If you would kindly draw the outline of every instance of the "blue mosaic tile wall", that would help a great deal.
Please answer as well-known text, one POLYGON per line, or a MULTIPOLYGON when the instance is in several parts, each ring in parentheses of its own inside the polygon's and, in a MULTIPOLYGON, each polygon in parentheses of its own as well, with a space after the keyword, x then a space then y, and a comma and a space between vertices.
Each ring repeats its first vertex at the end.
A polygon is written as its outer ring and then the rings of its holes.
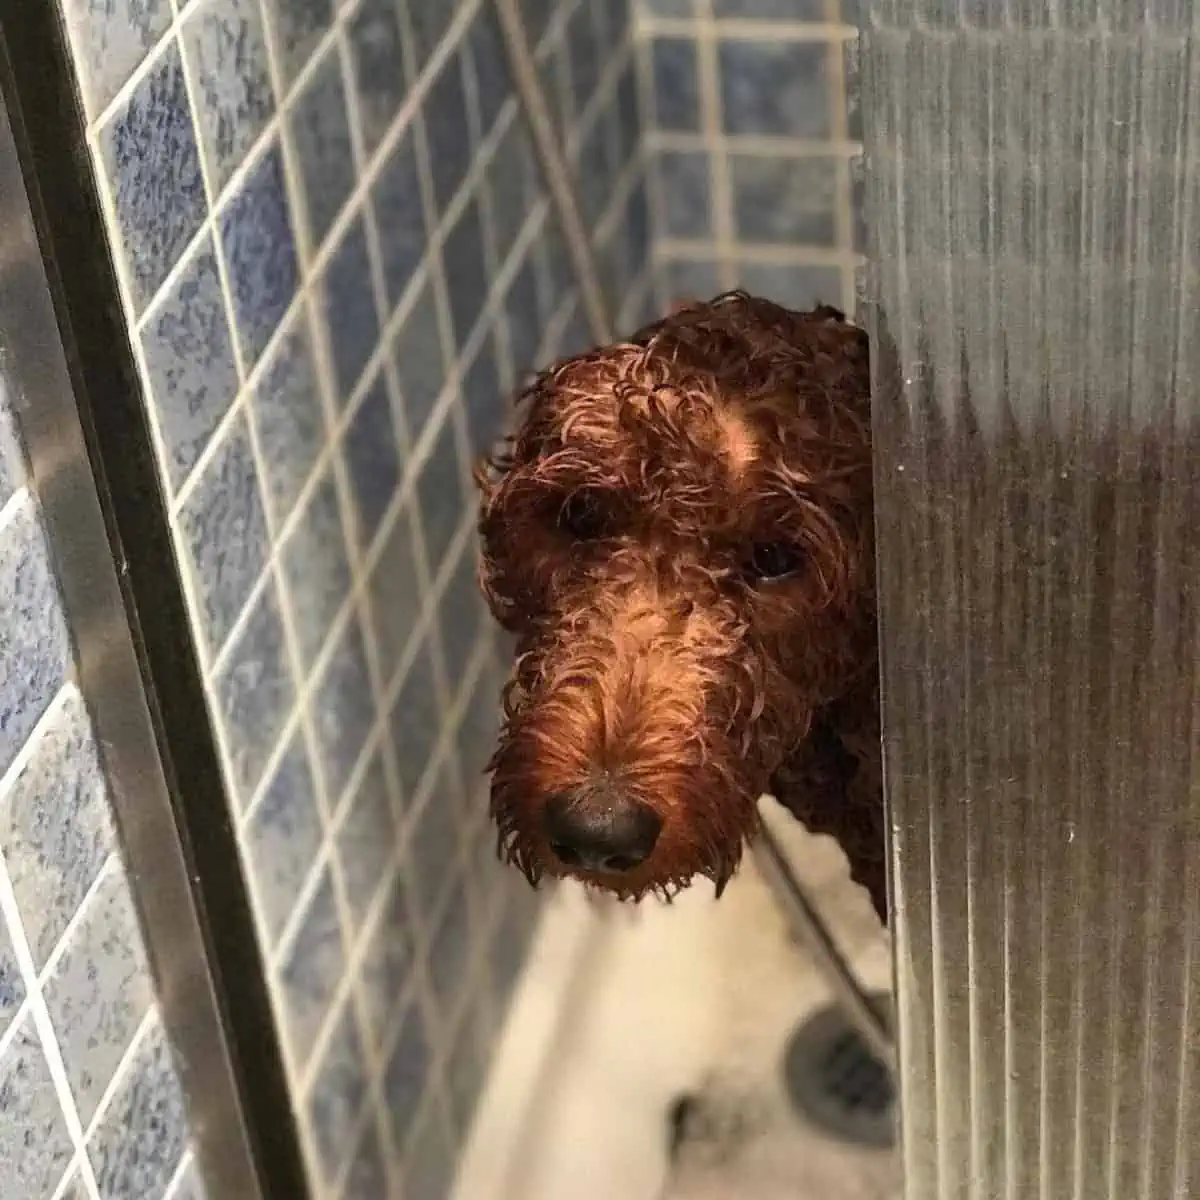
MULTIPOLYGON (((531 367, 587 341, 564 244, 549 211, 509 79, 491 5, 473 0, 60 0, 73 45, 93 156, 158 454, 271 983, 314 1197, 444 1196, 536 910, 532 892, 494 858, 481 771, 494 734, 502 665, 497 638, 477 596, 470 463, 501 427, 502 399, 531 367)), ((632 17, 626 0, 528 0, 526 13, 563 142, 586 183, 584 203, 611 296, 628 325, 648 312, 653 270, 632 17)))
POLYGON ((87 711, 76 684, 73 648, 37 499, 26 472, 16 421, 0 379, 0 680, 0 1196, 33 1200, 200 1200, 181 1088, 163 1030, 129 881, 117 844, 109 795, 87 711))
POLYGON ((662 301, 688 296, 704 298, 738 285, 798 309, 823 301, 854 310, 854 275, 862 250, 859 121, 856 96, 856 0, 636 0, 662 301))

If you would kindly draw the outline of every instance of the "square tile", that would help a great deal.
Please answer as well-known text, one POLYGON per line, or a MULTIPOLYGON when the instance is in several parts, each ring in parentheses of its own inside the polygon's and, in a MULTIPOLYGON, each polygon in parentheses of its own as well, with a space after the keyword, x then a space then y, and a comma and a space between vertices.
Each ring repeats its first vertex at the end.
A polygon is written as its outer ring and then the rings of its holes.
POLYGON ((246 416, 239 413, 203 470, 178 517, 179 534, 191 561, 193 583, 203 608, 202 625, 210 659, 217 656, 267 565, 269 538, 246 416))
POLYGON ((400 478, 397 434, 393 418, 391 396, 386 374, 380 369, 361 401, 345 436, 344 451, 346 469, 355 505, 361 547, 365 551, 370 547, 396 494, 400 478))
POLYGON ((424 67, 449 28, 455 15, 455 5, 451 3, 427 4, 410 0, 406 5, 409 21, 413 59, 418 72, 424 67))
POLYGON ((859 40, 856 38, 846 40, 842 46, 843 82, 846 114, 847 137, 852 141, 861 142, 863 137, 861 94, 861 60, 859 40))
POLYGON ((635 62, 631 62, 618 80, 615 101, 615 110, 617 137, 617 161, 623 164, 629 162, 639 151, 643 138, 643 115, 635 62))
POLYGON ((27 1014, 0 1061, 0 1108, 6 1116, 0 1124, 0 1194, 12 1198, 50 1196, 72 1159, 72 1146, 42 1047, 31 1018, 27 1014))
POLYGON ((175 1190, 171 1195, 170 1200, 210 1200, 200 1177, 199 1170, 194 1159, 185 1170, 178 1183, 175 1190))
POLYGON ((496 746, 501 727, 501 691, 508 677, 494 657, 489 657, 475 682, 471 693, 464 706, 456 739, 460 770, 466 792, 477 791, 484 783, 485 767, 496 746))
POLYGON ((142 1021, 154 1003, 155 996, 129 882, 122 869, 110 869, 93 894, 45 984, 44 996, 81 1122, 87 1128, 104 1093, 142 1021))
POLYGON ((785 158, 732 154, 728 157, 735 229, 740 240, 831 247, 835 244, 837 162, 830 157, 785 158))
POLYGON ((550 214, 535 248, 541 273, 540 292, 540 305, 543 327, 550 325, 561 310, 565 302, 577 289, 574 270, 566 243, 556 219, 550 214))
POLYGON ((412 901, 426 923, 431 919, 446 891, 460 856, 462 830, 457 780, 449 754, 444 754, 417 816, 411 842, 409 882, 412 901))
POLYGON ((419 180, 414 135, 410 128, 399 140, 384 163, 372 187, 372 203, 380 249, 384 282, 390 310, 398 304, 428 248, 429 235, 419 180))
POLYGON ((276 108, 269 74, 266 41, 258 3, 253 0, 200 0, 189 7, 182 33, 184 56, 191 74, 198 125, 208 167, 210 184, 218 193, 260 137, 276 108))
POLYGON ((355 184, 355 170, 352 141, 346 105, 346 96, 340 57, 335 44, 329 48, 322 62, 309 77, 291 112, 291 133, 301 176, 310 252, 315 253, 325 239, 334 221, 348 199, 355 184))
POLYGON ((332 473, 328 468, 309 497, 305 508, 282 549, 283 572, 288 590, 289 605, 304 666, 310 667, 324 644, 334 621, 350 592, 350 572, 340 502, 332 473))
POLYGON ((456 345, 461 349, 467 342, 488 297, 490 284, 482 223, 478 200, 473 197, 462 211, 447 235, 442 250, 443 266, 456 345))
POLYGON ((363 637, 356 613, 344 629, 317 682, 315 692, 310 701, 319 758, 318 768, 322 774, 331 805, 337 805, 365 746, 375 720, 376 714, 363 637))
POLYGON ((323 313, 339 402, 343 405, 347 402, 379 340, 380 327, 372 279, 372 270, 364 222, 360 214, 352 223, 330 259, 322 283, 323 313))
POLYGON ((24 458, 16 425, 15 415, 11 410, 2 380, 0 380, 0 509, 17 489, 24 484, 25 474, 24 458))
POLYGON ((115 845, 105 781, 87 714, 78 691, 70 687, 50 724, 45 728, 27 763, 0 804, 0 851, 4 855, 35 966, 41 970, 115 845))
POLYGON ((365 951, 359 983, 359 991, 367 1024, 366 1034, 374 1049, 381 1050, 390 1031, 410 977, 414 951, 413 932, 401 878, 394 878, 389 885, 389 893, 365 951))
POLYGON ((135 311, 144 309, 199 228, 206 214, 206 200, 199 156, 178 45, 172 42, 119 110, 114 113, 98 133, 100 154, 112 193, 117 228, 114 234, 121 248, 135 311))
POLYGON ((803 138, 829 138, 831 131, 827 59, 837 49, 824 42, 788 42, 728 40, 718 43, 718 60, 724 131, 733 135, 764 135, 803 138))
POLYGON ((707 153, 665 151, 659 155, 658 160, 663 211, 662 215, 663 231, 669 237, 697 239, 706 239, 712 237, 711 198, 711 159, 707 153))
POLYGON ((794 310, 805 311, 819 304, 840 305, 842 293, 841 271, 835 267, 808 265, 786 265, 758 262, 742 263, 739 269, 739 283, 752 293, 765 297, 794 310))
POLYGON ((437 606, 443 652, 443 663, 448 686, 452 696, 456 694, 464 679, 468 665, 476 649, 482 624, 486 615, 483 601, 478 584, 476 544, 472 541, 463 550, 437 606))
POLYGON ((638 0, 640 6, 650 15, 668 17, 690 17, 694 15, 694 0, 638 0))
POLYGON ((449 1021, 462 1006, 462 1000, 466 990, 467 972, 473 950, 471 916, 465 875, 459 874, 451 886, 451 897, 432 936, 429 963, 429 976, 435 1003, 444 1023, 449 1021))
POLYGON ((90 1194, 80 1174, 76 1171, 67 1185, 65 1190, 62 1194, 62 1200, 90 1200, 90 1194))
POLYGON ((289 87, 316 50, 333 19, 333 0, 264 0, 265 8, 279 60, 284 86, 289 87))
POLYGON ((422 287, 394 339, 392 350, 410 444, 418 441, 445 383, 447 372, 442 340, 442 321, 432 284, 427 281, 422 287))
POLYGON ((405 74, 397 0, 364 0, 358 11, 351 17, 348 28, 349 49, 358 102, 358 118, 364 153, 367 159, 371 157, 390 128, 404 100, 408 85, 405 74))
POLYGON ((356 925, 361 926, 393 859, 396 847, 396 830, 391 798, 381 751, 377 746, 336 837, 346 896, 356 925))
POLYGON ((610 60, 598 41, 596 27, 592 19, 591 4, 583 3, 577 7, 567 23, 566 42, 572 88, 572 107, 577 120, 583 116, 596 93, 604 69, 610 60))
POLYGON ((374 1120, 369 1120, 360 1137, 342 1194, 342 1200, 378 1200, 391 1194, 387 1172, 378 1132, 374 1120))
POLYGON ((229 650, 213 683, 214 703, 230 764, 233 791, 241 808, 253 797, 295 704, 296 690, 288 657, 285 635, 275 584, 272 580, 257 598, 254 609, 229 650))
POLYGON ((469 121, 462 52, 458 51, 447 59, 425 99, 422 110, 430 156, 430 166, 438 222, 444 216, 447 206, 464 180, 474 152, 469 121))
POLYGON ((617 168, 610 159, 610 141, 608 129, 604 120, 599 120, 593 124, 580 148, 577 169, 581 177, 589 181, 589 185, 581 190, 581 211, 589 231, 594 232, 607 211, 616 181, 617 168))
POLYGON ((514 274, 505 298, 504 309, 508 325, 511 361, 516 378, 520 381, 539 366, 538 352, 542 329, 539 308, 536 263, 531 255, 514 274))
POLYGON ((460 1139, 464 1139, 469 1129, 482 1091, 486 1081, 488 1038, 484 1031, 485 1020, 481 1008, 482 998, 473 996, 465 1011, 463 1020, 452 1041, 452 1047, 446 1069, 446 1088, 451 1118, 460 1139))
POLYGON ((279 143, 269 149, 219 215, 221 244, 233 300, 235 325, 247 370, 255 365, 293 302, 298 284, 298 264, 279 143))
POLYGON ((407 502, 397 515, 386 537, 368 584, 368 592, 382 685, 386 690, 393 680, 405 649, 413 635, 421 610, 423 595, 417 576, 417 561, 411 510, 407 502))
POLYGON ((162 1194, 173 1177, 189 1141, 184 1098, 165 1032, 157 1022, 143 1037, 115 1093, 111 1097, 90 1142, 88 1152, 95 1174, 101 1200, 141 1200, 162 1194))
POLYGON ((262 482, 277 529, 292 512, 325 444, 327 438, 319 378, 314 357, 307 313, 302 307, 258 380, 252 403, 252 414, 260 453, 266 478, 262 482))
POLYGON ((560 143, 567 141, 571 135, 573 118, 567 56, 563 37, 552 37, 546 42, 538 63, 538 76, 547 104, 552 125, 560 143))
POLYGON ((763 19, 785 22, 824 22, 827 5, 825 0, 713 0, 713 13, 716 18, 763 19))
POLYGON ((480 136, 486 138, 493 127, 505 103, 514 92, 505 46, 494 8, 490 3, 481 6, 472 24, 469 35, 469 55, 474 71, 480 136))
POLYGON ((323 830, 311 768, 303 734, 297 731, 249 820, 242 836, 258 908, 259 921, 266 933, 267 946, 274 947, 295 906, 317 858, 323 840, 323 830))
POLYGON ((448 1128, 440 1106, 428 1105, 414 1134, 410 1151, 406 1158, 405 1180, 411 1194, 425 1200, 449 1200, 453 1181, 456 1153, 452 1136, 448 1128))
POLYGON ((332 1004, 345 970, 345 951, 329 870, 326 866, 279 971, 278 985, 283 1001, 285 1031, 295 1067, 301 1072, 305 1069, 317 1038, 332 1004))
POLYGON ((74 60, 87 113, 93 119, 114 99, 117 93, 169 28, 172 18, 169 0, 62 0, 63 14, 72 45, 74 60))
POLYGON ((629 258, 639 276, 644 270, 648 270, 652 265, 651 226, 648 198, 644 179, 631 191, 622 225, 627 241, 629 258))
POLYGON ((11 935, 6 922, 0 920, 0 1038, 6 1033, 26 994, 25 983, 13 948, 11 935))
POLYGON ((652 40, 650 45, 655 124, 658 129, 689 132, 698 132, 701 123, 696 42, 691 38, 661 37, 652 40))
POLYGON ((456 531, 463 522, 467 508, 462 466, 459 460, 453 413, 446 413, 438 436, 421 472, 417 485, 425 542, 425 549, 431 577, 436 579, 456 531))
POLYGON ((522 120, 518 118, 510 122, 487 169, 486 183, 490 202, 490 212, 497 249, 498 264, 501 268, 512 251, 513 246, 536 204, 539 188, 529 138, 522 120))
POLYGON ((317 1066, 308 1103, 308 1118, 325 1184, 332 1186, 355 1148, 354 1139, 358 1130, 367 1088, 367 1077, 362 1046, 351 1003, 347 1003, 337 1017, 333 1032, 325 1048, 325 1057, 317 1066))
POLYGON ((172 488, 177 491, 191 471, 235 397, 239 383, 232 342, 212 240, 206 236, 142 331, 142 344, 154 410, 166 458, 166 471, 172 488))
MULTIPOLYGON (((405 1014, 384 1071, 383 1088, 385 1106, 390 1118, 393 1145, 404 1146, 422 1100, 427 1094, 428 1078, 432 1065, 432 1052, 426 1027, 425 1015, 418 1000, 414 998, 405 1014)), ((413 1196, 426 1200, 424 1193, 414 1192, 413 1196)))
POLYGON ((506 395, 501 382, 494 335, 483 338, 475 358, 465 373, 461 384, 463 409, 466 417, 471 452, 474 457, 480 456, 492 448, 503 431, 503 420, 507 412, 506 395))
MULTIPOLYGON (((495 999, 499 1005, 506 1003, 526 959, 531 939, 538 900, 536 893, 530 889, 523 895, 513 893, 488 944, 491 972, 495 990, 495 999)), ((517 875, 512 887, 526 889, 527 885, 517 875)), ((506 869, 511 879, 515 874, 511 868, 506 869)))
POLYGON ((552 16, 558 6, 559 0, 520 0, 519 6, 527 36, 532 46, 537 47, 546 34, 552 16))
POLYGON ((5 614, 0 626, 0 776, 5 772, 71 669, 72 653, 66 626, 61 611, 58 589, 42 527, 32 500, 26 497, 0 534, 0 604, 5 614))
POLYGON ((431 646, 427 643, 418 651, 409 668, 390 715, 389 720, 392 743, 401 789, 402 802, 411 806, 416 797, 420 784, 431 764, 433 753, 442 729, 442 719, 436 675, 431 646))
POLYGON ((664 284, 670 301, 686 299, 695 300, 708 300, 722 292, 719 264, 711 260, 675 259, 663 263, 664 284))

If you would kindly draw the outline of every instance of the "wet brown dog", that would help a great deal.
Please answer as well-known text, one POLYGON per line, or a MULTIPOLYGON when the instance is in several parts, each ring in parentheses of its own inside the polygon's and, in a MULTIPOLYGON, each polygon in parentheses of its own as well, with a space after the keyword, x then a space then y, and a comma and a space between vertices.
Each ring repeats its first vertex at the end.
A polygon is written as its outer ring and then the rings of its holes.
POLYGON ((873 549, 867 336, 830 307, 803 314, 736 292, 679 310, 621 343, 563 361, 535 379, 519 398, 522 419, 516 434, 481 469, 482 586, 493 613, 517 637, 518 659, 505 695, 506 722, 493 762, 492 805, 503 853, 535 882, 544 875, 570 875, 625 898, 672 893, 702 875, 724 887, 758 825, 756 797, 769 791, 811 829, 836 836, 882 918, 886 910, 873 549))

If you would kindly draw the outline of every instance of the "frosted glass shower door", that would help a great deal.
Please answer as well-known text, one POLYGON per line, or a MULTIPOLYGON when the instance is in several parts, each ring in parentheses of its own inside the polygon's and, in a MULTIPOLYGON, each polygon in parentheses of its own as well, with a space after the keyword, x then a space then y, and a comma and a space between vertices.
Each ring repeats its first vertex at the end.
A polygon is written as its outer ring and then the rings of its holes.
POLYGON ((874 351, 884 708, 907 1194, 913 1200, 1182 1200, 1200 1195, 1200 798, 1197 691, 1200 609, 1200 27, 1191 4, 1116 0, 863 0, 861 46, 870 247, 867 287, 874 351))

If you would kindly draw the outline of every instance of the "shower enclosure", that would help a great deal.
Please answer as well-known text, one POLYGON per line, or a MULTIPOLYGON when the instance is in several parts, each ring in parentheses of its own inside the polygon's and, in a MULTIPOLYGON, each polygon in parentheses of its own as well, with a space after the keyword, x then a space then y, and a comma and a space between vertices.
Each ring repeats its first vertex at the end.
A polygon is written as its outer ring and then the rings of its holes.
POLYGON ((0 1029, 0 1194, 71 1200, 446 1197, 539 910, 536 897, 493 859, 482 774, 506 652, 476 598, 469 463, 503 424, 503 400, 528 370, 603 334, 598 312, 628 330, 672 300, 741 285, 791 305, 855 304, 857 274, 875 346, 879 546, 904 1160, 910 1197, 1189 1197, 1199 1185, 1194 942, 1200 893, 1195 754, 1197 471, 1192 338, 1196 80, 1192 5, 1168 1, 800 0, 0 0, 0 1029), (532 49, 532 72, 508 69, 512 32, 532 49), (558 181, 536 144, 540 131, 568 166, 558 181), (547 104, 523 108, 534 80, 547 104))

